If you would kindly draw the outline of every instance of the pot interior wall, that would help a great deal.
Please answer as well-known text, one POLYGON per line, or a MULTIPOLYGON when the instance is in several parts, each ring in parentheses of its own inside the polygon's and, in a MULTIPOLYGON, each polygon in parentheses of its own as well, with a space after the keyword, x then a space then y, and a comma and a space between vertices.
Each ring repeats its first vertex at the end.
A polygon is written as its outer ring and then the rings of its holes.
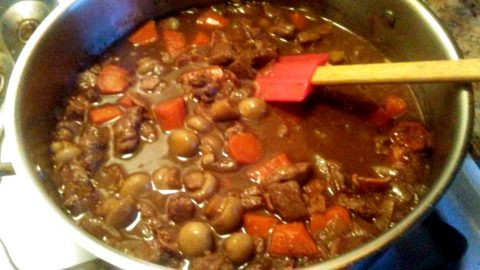
MULTIPOLYGON (((125 0, 79 0, 74 4, 48 28, 30 55, 19 86, 16 108, 17 130, 19 134, 19 153, 25 156, 39 181, 50 176, 49 145, 56 115, 54 110, 68 93, 78 71, 116 40, 129 32, 139 23, 149 18, 156 17, 171 11, 196 4, 204 4, 210 1, 161 1, 147 0, 143 1, 125 0)), ((450 58, 456 56, 452 46, 444 46, 445 37, 437 33, 430 22, 415 10, 419 4, 414 1, 399 1, 373 0, 369 1, 337 0, 307 1, 316 6, 319 13, 354 31, 369 40, 390 58, 396 61, 450 58)), ((453 175, 446 175, 447 169, 454 170, 463 155, 469 127, 471 92, 467 90, 461 90, 462 85, 450 84, 414 85, 414 91, 426 117, 427 126, 434 132, 436 148, 434 152, 432 172, 430 176, 432 181, 443 177, 446 181, 453 175)))

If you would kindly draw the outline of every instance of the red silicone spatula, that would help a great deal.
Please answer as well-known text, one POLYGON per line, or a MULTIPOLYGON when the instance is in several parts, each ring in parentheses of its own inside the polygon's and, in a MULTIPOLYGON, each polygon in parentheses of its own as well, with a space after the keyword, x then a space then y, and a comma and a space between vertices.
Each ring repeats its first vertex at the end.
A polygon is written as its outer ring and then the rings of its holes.
POLYGON ((322 66, 327 63, 329 57, 328 54, 305 54, 301 55, 281 56, 270 68, 266 73, 257 75, 256 81, 258 86, 257 96, 267 101, 292 102, 297 101, 301 101, 313 90, 313 86, 311 82, 311 78, 317 67, 322 66))
POLYGON ((304 100, 313 89, 313 85, 352 84, 393 83, 434 82, 459 81, 473 81, 480 80, 480 59, 450 60, 392 63, 345 65, 325 65, 328 60, 328 54, 313 54, 282 56, 265 73, 258 75, 256 80, 259 88, 256 95, 267 101, 286 102, 298 102, 304 100))

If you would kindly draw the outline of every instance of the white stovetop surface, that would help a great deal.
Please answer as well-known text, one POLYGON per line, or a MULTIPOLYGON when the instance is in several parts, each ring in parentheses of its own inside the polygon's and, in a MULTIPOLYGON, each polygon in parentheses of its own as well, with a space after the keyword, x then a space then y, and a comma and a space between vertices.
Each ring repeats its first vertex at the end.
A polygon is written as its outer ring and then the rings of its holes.
MULTIPOLYGON (((0 244, 0 269, 7 270, 18 268, 23 270, 34 269, 46 269, 50 270, 63 269, 96 258, 78 246, 71 240, 59 223, 53 222, 48 218, 52 213, 36 191, 33 185, 26 180, 15 176, 9 176, 2 179, 0 183, 0 238, 8 250, 10 256, 15 265, 13 267, 0 244)), ((10 162, 9 153, 15 153, 15 149, 10 149, 3 141, 2 145, 0 162, 10 162)), ((60 5, 67 4, 74 0, 56 0, 60 5)), ((4 116, 0 112, 0 119, 4 116)))
MULTIPOLYGON (((52 212, 33 186, 28 180, 13 176, 3 177, 0 186, 0 238, 4 243, 16 267, 22 270, 37 269, 46 269, 51 270, 67 268, 94 258, 93 256, 76 245, 69 237, 60 223, 51 221, 52 212)), ((3 251, 0 245, 0 269, 8 270, 13 269, 3 251)))

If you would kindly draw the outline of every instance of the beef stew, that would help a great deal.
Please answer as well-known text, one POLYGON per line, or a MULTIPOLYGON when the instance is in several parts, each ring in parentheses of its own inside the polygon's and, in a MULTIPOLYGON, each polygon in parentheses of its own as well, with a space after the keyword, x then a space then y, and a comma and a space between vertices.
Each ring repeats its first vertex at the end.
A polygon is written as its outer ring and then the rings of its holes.
POLYGON ((280 55, 329 51, 331 64, 375 62, 385 61, 384 56, 364 40, 330 21, 315 16, 309 11, 254 2, 226 4, 184 11, 156 22, 150 20, 128 38, 109 50, 97 63, 80 74, 76 88, 68 98, 55 130, 51 147, 57 186, 65 208, 85 230, 110 245, 128 254, 166 266, 191 269, 248 268, 284 268, 308 265, 337 256, 366 242, 393 226, 415 206, 426 187, 423 180, 428 172, 428 153, 432 147, 432 136, 421 122, 421 116, 407 86, 340 86, 321 89, 302 104, 268 104, 255 96, 255 74, 268 71, 268 66, 280 55))

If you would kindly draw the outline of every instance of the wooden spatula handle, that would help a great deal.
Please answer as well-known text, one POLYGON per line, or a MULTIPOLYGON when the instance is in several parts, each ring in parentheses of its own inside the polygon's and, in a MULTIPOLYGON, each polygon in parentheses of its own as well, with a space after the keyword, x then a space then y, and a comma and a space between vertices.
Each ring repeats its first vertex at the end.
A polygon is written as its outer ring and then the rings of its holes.
POLYGON ((326 66, 321 66, 316 69, 311 80, 313 84, 318 85, 343 84, 358 84, 381 83, 403 83, 426 82, 468 81, 473 81, 480 80, 480 59, 465 59, 463 60, 450 60, 411 62, 388 63, 374 64, 346 65, 326 66))

